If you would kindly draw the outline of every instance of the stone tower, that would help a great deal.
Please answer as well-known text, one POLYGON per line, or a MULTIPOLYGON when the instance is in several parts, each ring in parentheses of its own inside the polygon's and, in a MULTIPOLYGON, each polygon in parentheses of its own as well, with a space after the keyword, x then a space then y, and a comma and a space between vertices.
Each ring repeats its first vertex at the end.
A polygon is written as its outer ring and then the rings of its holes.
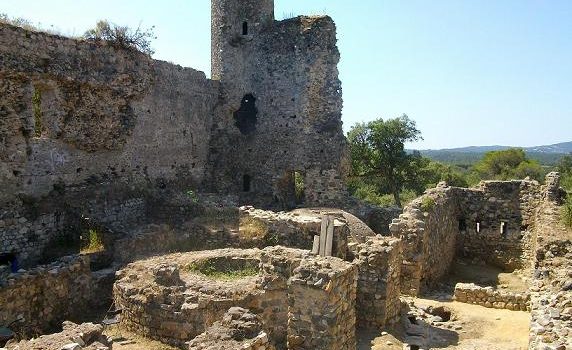
POLYGON ((228 82, 237 79, 245 78, 244 72, 241 68, 248 56, 249 45, 257 35, 273 24, 274 18, 274 0, 211 0, 212 10, 211 30, 212 40, 211 49, 212 79, 228 82))
POLYGON ((344 182, 346 145, 341 122, 342 95, 337 66, 339 54, 336 44, 336 28, 332 18, 325 16, 302 16, 276 21, 274 17, 274 0, 212 0, 212 79, 220 82, 219 103, 215 112, 209 152, 212 192, 238 194, 242 203, 289 208, 301 200, 307 205, 339 203, 346 195, 344 182), (296 197, 295 179, 303 179, 303 198, 296 197))

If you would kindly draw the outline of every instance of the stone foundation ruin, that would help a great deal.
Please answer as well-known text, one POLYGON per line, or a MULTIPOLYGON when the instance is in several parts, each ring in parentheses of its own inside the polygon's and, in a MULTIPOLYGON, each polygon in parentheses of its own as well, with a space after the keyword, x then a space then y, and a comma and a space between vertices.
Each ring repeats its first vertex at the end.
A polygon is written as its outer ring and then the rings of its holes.
POLYGON ((443 306, 419 309, 412 300, 436 292, 441 297, 508 310, 531 310, 530 349, 563 349, 571 346, 571 236, 558 222, 558 206, 563 195, 557 174, 549 174, 544 185, 531 181, 489 181, 469 190, 440 184, 402 210, 377 208, 350 197, 346 191, 347 151, 341 124, 341 87, 336 66, 339 60, 334 21, 325 15, 275 21, 273 1, 212 0, 212 79, 198 71, 151 59, 141 53, 100 42, 86 42, 0 24, 0 242, 0 253, 17 252, 22 269, 15 274, 0 266, 0 346, 7 325, 16 337, 6 348, 93 349, 113 346, 100 326, 82 322, 101 323, 106 309, 118 312, 121 329, 185 349, 356 349, 366 338, 363 332, 384 333, 404 329, 401 341, 407 349, 431 348, 427 330, 447 322, 443 306), (505 290, 473 280, 446 285, 460 261, 471 269, 492 265, 508 273, 517 271, 523 278, 521 291, 505 290), (332 218, 332 256, 312 255, 314 237, 322 234, 323 219, 332 218))

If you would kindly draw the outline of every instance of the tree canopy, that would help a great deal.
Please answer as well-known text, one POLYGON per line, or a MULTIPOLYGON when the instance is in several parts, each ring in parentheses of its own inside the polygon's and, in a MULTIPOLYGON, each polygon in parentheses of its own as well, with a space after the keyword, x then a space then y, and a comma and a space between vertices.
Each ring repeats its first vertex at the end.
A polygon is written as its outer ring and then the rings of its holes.
POLYGON ((523 149, 517 148, 513 148, 505 150, 487 152, 481 160, 473 166, 473 172, 477 174, 480 179, 510 180, 511 179, 523 179, 527 177, 542 181, 544 172, 540 164, 536 161, 529 159, 523 149))
POLYGON ((414 122, 406 115, 397 118, 385 120, 379 119, 366 123, 357 123, 348 134, 348 140, 350 144, 352 176, 360 178, 367 184, 376 188, 379 193, 388 193, 392 194, 397 205, 401 206, 400 194, 407 182, 414 178, 416 164, 421 157, 419 153, 411 154, 405 151, 405 142, 420 140, 421 135, 414 122))

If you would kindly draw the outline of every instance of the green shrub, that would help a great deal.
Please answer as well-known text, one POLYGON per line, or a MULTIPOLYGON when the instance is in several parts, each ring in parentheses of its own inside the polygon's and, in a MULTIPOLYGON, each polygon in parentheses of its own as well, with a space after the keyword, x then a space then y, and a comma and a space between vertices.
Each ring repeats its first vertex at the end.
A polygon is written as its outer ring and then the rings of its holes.
POLYGON ((81 249, 81 253, 92 253, 99 252, 104 250, 103 238, 101 233, 94 229, 89 229, 84 245, 81 249))
POLYGON ((568 197, 562 208, 561 215, 563 224, 568 228, 572 228, 572 196, 568 195, 568 197))
POLYGON ((424 196, 421 201, 421 203, 420 207, 422 211, 427 212, 434 208, 435 204, 435 200, 433 198, 428 196, 424 196))
POLYGON ((139 27, 134 30, 126 26, 121 26, 111 23, 106 20, 99 20, 95 27, 89 30, 84 34, 83 39, 91 41, 106 41, 115 47, 127 49, 134 49, 150 56, 155 52, 151 47, 151 40, 156 39, 154 32, 154 26, 146 29, 139 27))

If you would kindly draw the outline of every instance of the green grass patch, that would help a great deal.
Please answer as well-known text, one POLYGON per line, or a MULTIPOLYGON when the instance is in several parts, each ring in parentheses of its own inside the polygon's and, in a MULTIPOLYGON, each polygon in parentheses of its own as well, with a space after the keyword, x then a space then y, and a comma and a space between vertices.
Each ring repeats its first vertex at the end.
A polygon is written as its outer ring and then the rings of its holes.
POLYGON ((434 208, 435 204, 435 200, 431 197, 427 196, 424 196, 421 201, 420 207, 422 211, 427 212, 434 208))
POLYGON ((103 242, 103 237, 101 233, 94 229, 90 229, 87 234, 86 239, 81 239, 85 242, 81 249, 81 253, 94 253, 102 251, 105 249, 103 242))
POLYGON ((237 263, 229 263, 222 259, 210 259, 208 260, 192 262, 183 269, 186 271, 194 273, 199 273, 212 279, 225 281, 236 280, 248 277, 257 276, 259 271, 257 263, 253 263, 246 261, 241 261, 241 264, 237 263))

